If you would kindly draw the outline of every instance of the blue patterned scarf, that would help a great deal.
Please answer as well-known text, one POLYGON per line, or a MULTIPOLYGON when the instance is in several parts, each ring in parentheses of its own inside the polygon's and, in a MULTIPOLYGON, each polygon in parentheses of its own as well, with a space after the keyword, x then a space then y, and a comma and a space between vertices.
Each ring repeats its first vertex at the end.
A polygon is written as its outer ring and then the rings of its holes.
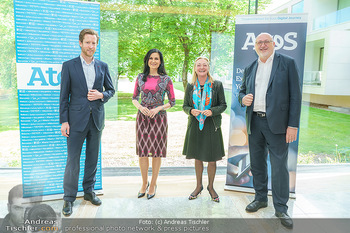
MULTIPOLYGON (((203 111, 211 108, 212 98, 212 83, 208 81, 208 77, 205 83, 203 90, 203 94, 201 94, 201 90, 200 85, 198 79, 193 88, 193 102, 195 109, 203 111)), ((202 130, 204 126, 204 122, 206 118, 205 114, 200 113, 196 118, 199 122, 199 129, 202 130)))

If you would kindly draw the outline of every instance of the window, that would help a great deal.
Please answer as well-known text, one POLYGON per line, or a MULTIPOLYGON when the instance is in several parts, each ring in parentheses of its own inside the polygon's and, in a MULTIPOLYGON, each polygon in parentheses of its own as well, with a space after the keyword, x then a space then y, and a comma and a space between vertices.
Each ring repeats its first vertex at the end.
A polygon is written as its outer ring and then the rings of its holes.
POLYGON ((300 2, 292 6, 292 13, 303 13, 304 11, 304 1, 300 1, 300 2))
POLYGON ((322 47, 321 49, 320 47, 320 52, 319 67, 319 71, 323 71, 323 63, 324 51, 324 47, 322 47))

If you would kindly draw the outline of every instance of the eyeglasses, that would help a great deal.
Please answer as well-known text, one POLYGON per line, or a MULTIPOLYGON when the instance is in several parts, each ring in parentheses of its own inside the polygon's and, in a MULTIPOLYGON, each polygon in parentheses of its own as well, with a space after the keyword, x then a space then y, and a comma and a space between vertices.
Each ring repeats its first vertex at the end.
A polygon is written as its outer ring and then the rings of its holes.
POLYGON ((272 40, 266 40, 264 41, 257 41, 256 44, 260 46, 263 44, 267 45, 272 42, 274 41, 272 40))

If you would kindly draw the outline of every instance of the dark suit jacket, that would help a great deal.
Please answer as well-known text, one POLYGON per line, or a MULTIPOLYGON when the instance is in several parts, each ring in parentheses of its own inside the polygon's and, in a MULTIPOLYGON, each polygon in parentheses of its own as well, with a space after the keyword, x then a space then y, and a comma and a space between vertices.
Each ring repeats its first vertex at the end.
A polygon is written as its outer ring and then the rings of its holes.
POLYGON ((87 98, 88 90, 86 81, 82 66, 80 56, 78 57, 63 63, 61 74, 60 110, 60 123, 68 122, 71 130, 80 132, 84 130, 88 122, 90 115, 90 110, 92 114, 94 122, 98 130, 102 130, 104 126, 104 120, 105 116, 104 109, 104 104, 113 96, 115 92, 108 68, 107 64, 99 60, 95 59, 95 72, 96 74, 93 88, 104 94, 103 100, 89 101, 87 98))
MULTIPOLYGON (((213 84, 212 91, 212 103, 211 108, 213 121, 214 123, 215 129, 217 129, 221 127, 221 122, 222 118, 221 113, 223 113, 227 107, 227 105, 225 99, 225 95, 223 86, 221 82, 217 80, 215 80, 213 84)), ((196 119, 190 112, 193 108, 194 110, 193 97, 193 85, 189 83, 188 82, 187 86, 184 99, 183 109, 185 113, 189 115, 188 120, 188 126, 189 126, 193 123, 191 122, 196 120, 196 119)))
MULTIPOLYGON (((281 134, 286 133, 287 126, 295 127, 299 127, 301 104, 301 87, 297 68, 294 59, 288 56, 280 54, 275 52, 271 74, 266 95, 266 114, 269 127, 273 134, 281 134)), ((245 68, 243 76, 242 85, 238 97, 241 104, 243 107, 242 99, 245 95, 251 93, 255 97, 255 81, 258 64, 258 60, 255 60, 254 62, 245 68)), ((252 133, 250 128, 253 111, 254 99, 253 102, 246 110, 246 121, 248 134, 252 133)))

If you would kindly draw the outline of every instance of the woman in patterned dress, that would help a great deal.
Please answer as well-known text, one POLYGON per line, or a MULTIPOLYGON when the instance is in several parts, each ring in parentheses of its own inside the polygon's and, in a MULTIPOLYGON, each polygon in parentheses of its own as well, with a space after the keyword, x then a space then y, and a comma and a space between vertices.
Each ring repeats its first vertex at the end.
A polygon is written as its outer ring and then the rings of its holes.
POLYGON ((207 189, 213 201, 219 202, 219 198, 213 186, 216 170, 216 161, 221 160, 225 154, 221 128, 221 115, 227 107, 224 92, 223 86, 221 82, 213 79, 209 72, 209 60, 203 56, 196 59, 193 70, 192 82, 188 84, 185 93, 183 108, 184 112, 189 115, 188 119, 188 123, 183 152, 187 159, 195 159, 195 168, 197 185, 195 190, 189 195, 189 200, 196 199, 203 189, 202 180, 203 166, 203 162, 208 162, 207 172, 208 174, 208 184, 207 189))
POLYGON ((143 73, 139 74, 136 80, 132 102, 138 110, 136 122, 136 152, 139 157, 139 164, 143 183, 138 194, 138 198, 144 197, 146 192, 148 189, 147 198, 150 199, 156 195, 156 184, 161 164, 161 157, 166 158, 167 142, 167 130, 168 128, 166 110, 175 105, 175 98, 173 86, 171 78, 166 73, 162 53, 157 49, 150 49, 144 58, 144 66, 143 73), (149 157, 152 157, 152 178, 150 184, 148 180, 149 157), (165 94, 168 96, 168 103, 164 104, 165 94), (141 92, 141 103, 139 103, 139 96, 141 92))

